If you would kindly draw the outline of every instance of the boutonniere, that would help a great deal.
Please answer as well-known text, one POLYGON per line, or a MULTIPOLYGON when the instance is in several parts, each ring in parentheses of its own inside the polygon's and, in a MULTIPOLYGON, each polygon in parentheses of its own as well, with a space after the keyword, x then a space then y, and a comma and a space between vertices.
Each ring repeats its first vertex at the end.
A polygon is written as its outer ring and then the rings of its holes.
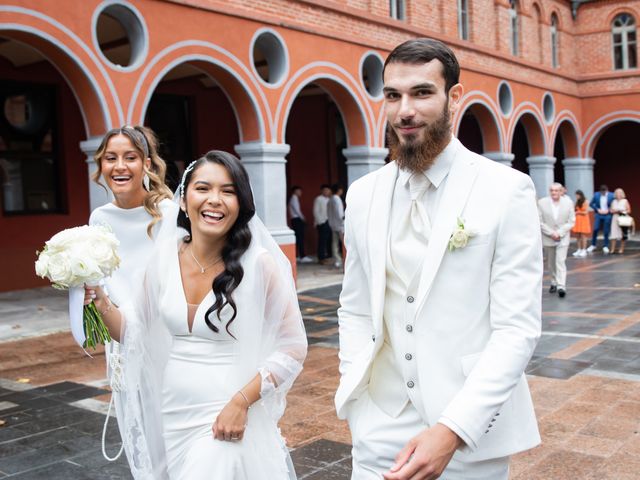
POLYGON ((458 217, 457 221, 457 225, 455 229, 452 233, 450 237, 448 247, 450 252, 451 250, 464 248, 467 244, 469 239, 475 235, 473 231, 465 227, 464 220, 458 217))

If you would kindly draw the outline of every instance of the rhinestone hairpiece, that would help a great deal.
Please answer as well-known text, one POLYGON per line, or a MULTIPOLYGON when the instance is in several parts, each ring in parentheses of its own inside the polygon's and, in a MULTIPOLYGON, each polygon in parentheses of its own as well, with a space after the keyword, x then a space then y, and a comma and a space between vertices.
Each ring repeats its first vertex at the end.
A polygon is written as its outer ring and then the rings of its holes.
POLYGON ((186 177, 190 171, 191 172, 194 168, 197 161, 198 160, 193 160, 187 167, 184 171, 182 177, 179 188, 180 188, 180 196, 183 201, 184 199, 184 194, 186 177))

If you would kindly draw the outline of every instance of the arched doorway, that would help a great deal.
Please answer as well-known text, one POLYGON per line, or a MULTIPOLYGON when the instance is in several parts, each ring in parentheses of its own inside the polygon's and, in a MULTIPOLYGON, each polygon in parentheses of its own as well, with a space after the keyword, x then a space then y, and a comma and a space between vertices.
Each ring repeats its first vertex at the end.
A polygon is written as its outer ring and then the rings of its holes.
POLYGON ((0 264, 13 274, 0 277, 0 291, 32 287, 45 283, 33 274, 34 252, 42 248, 45 241, 59 230, 87 222, 90 211, 86 157, 79 147, 80 142, 87 139, 89 126, 92 118, 101 124, 104 119, 98 105, 93 105, 93 115, 86 113, 78 102, 82 86, 87 80, 66 64, 55 64, 50 60, 55 54, 62 55, 57 46, 44 43, 43 39, 31 38, 19 32, 0 32, 0 188, 0 230, 13 233, 0 237, 0 264), (46 46, 46 54, 41 50, 46 46))
POLYGON ((215 73, 202 69, 202 64, 186 62, 174 67, 164 75, 154 90, 147 108, 144 123, 155 131, 159 138, 161 156, 167 163, 167 183, 173 191, 178 185, 184 168, 193 160, 212 149, 234 152, 234 146, 239 143, 238 121, 235 116, 234 109, 221 85, 216 80, 215 73))
POLYGON ((305 253, 315 253, 317 249, 316 231, 313 227, 313 200, 319 193, 321 184, 341 184, 345 192, 353 173, 349 166, 349 155, 358 158, 369 145, 368 129, 364 119, 363 108, 348 83, 317 73, 299 83, 290 98, 283 119, 283 141, 290 146, 286 167, 287 193, 293 185, 302 187, 303 193, 301 200, 302 211, 307 220, 305 240, 305 253))
POLYGON ((313 220, 313 200, 319 193, 321 184, 340 184, 346 189, 348 179, 346 159, 342 151, 348 146, 347 133, 341 112, 332 97, 316 83, 309 83, 299 92, 290 109, 285 134, 285 141, 290 147, 286 166, 287 200, 292 186, 302 186, 301 206, 307 221, 305 240, 305 251, 306 255, 317 253, 317 236, 313 220))
POLYGON ((520 171, 528 174, 530 170, 527 158, 535 156, 543 156, 545 151, 544 144, 544 136, 541 124, 535 115, 530 112, 525 111, 518 119, 513 130, 511 142, 511 152, 514 154, 513 167, 520 171))
POLYGON ((457 137, 467 148, 479 154, 483 154, 489 152, 501 152, 501 136, 497 121, 496 116, 484 103, 477 102, 469 105, 464 111, 460 118, 457 131, 457 137))
MULTIPOLYGON (((576 129, 573 123, 568 120, 562 120, 557 128, 554 143, 554 148, 553 155, 556 159, 554 167, 554 181, 567 186, 563 161, 566 158, 577 158, 579 154, 578 141, 578 137, 576 129)), ((569 192, 572 197, 575 192, 569 192)))
POLYGON ((637 154, 640 150, 640 122, 627 120, 622 120, 607 126, 599 133, 595 145, 593 156, 595 160, 594 171, 594 181, 596 190, 602 184, 607 184, 611 192, 619 187, 624 190, 632 206, 640 206, 640 185, 637 180, 640 176, 640 159, 637 154))

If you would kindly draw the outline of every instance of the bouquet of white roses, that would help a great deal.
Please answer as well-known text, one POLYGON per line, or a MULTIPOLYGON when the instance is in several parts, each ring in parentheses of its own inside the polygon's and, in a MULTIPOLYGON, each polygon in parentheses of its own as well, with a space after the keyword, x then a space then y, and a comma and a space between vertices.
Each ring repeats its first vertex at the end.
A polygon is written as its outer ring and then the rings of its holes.
POLYGON ((96 285, 115 271, 121 262, 116 252, 119 242, 109 228, 104 226, 81 226, 61 231, 47 241, 43 250, 38 253, 38 259, 35 264, 36 275, 51 280, 54 288, 69 290, 69 308, 72 334, 77 342, 84 348, 94 348, 98 345, 110 342, 111 338, 98 310, 93 302, 83 308, 84 298, 84 285, 96 285))

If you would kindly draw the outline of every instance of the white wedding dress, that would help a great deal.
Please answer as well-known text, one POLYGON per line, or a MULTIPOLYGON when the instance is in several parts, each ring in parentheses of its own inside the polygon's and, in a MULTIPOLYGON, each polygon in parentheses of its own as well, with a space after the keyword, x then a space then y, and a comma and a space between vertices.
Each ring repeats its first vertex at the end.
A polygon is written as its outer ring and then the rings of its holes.
POLYGON ((216 333, 205 324, 205 313, 215 300, 211 291, 199 305, 187 305, 181 278, 178 254, 180 242, 164 242, 158 246, 146 272, 143 290, 134 305, 122 307, 125 322, 124 342, 127 392, 137 391, 138 395, 126 395, 120 410, 124 412, 125 444, 135 478, 169 478, 173 480, 283 480, 296 478, 288 451, 276 424, 284 411, 286 393, 301 370, 306 351, 306 338, 288 261, 257 218, 250 222, 253 238, 251 246, 241 259, 245 276, 233 294, 238 314, 227 330, 226 326, 232 314, 231 306, 224 307, 219 320, 214 312, 209 319, 219 328, 216 333), (249 409, 246 431, 241 441, 222 441, 213 438, 212 426, 217 416, 235 393, 258 373, 262 376, 261 399, 249 409))

